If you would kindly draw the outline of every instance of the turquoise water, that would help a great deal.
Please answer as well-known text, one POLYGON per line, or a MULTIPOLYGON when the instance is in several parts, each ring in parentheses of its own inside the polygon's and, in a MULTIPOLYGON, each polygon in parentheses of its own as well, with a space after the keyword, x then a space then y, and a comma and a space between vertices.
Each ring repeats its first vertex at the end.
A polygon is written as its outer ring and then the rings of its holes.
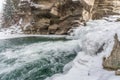
POLYGON ((72 42, 74 41, 63 39, 65 38, 54 38, 36 37, 24 37, 22 38, 17 38, 0 40, 0 80, 43 80, 47 78, 47 77, 51 77, 53 75, 57 73, 61 73, 63 72, 63 68, 64 66, 75 58, 77 52, 75 51, 77 43, 72 42))

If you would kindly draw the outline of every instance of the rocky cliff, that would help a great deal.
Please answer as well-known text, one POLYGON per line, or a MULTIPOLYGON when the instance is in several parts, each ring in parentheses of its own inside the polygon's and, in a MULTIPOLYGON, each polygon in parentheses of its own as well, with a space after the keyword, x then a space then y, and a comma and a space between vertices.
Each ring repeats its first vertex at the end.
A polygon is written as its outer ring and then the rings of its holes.
POLYGON ((92 14, 92 16, 93 14, 92 19, 98 19, 104 17, 102 16, 114 15, 118 14, 116 15, 120 14, 120 0, 95 0, 95 1, 92 14))
MULTIPOLYGON (((72 29, 77 27, 82 24, 86 25, 86 22, 90 19, 97 19, 109 14, 115 14, 116 12, 118 13, 117 9, 119 5, 113 4, 117 0, 111 0, 113 1, 107 0, 102 0, 104 1, 98 0, 62 0, 19 0, 16 2, 15 2, 16 0, 13 0, 13 2, 18 4, 18 5, 19 6, 15 5, 17 8, 14 12, 13 14, 14 16, 12 21, 13 23, 18 25, 21 26, 22 31, 26 34, 55 34, 59 35, 68 34, 71 30, 72 29), (19 3, 17 2, 19 1, 19 3)), ((120 2, 119 0, 118 2, 120 2)))
POLYGON ((74 27, 76 27, 80 25, 80 23, 84 21, 82 15, 83 9, 83 5, 81 5, 80 1, 64 0, 58 0, 60 1, 52 0, 37 0, 27 1, 23 0, 25 1, 20 1, 19 7, 19 11, 17 13, 20 17, 22 19, 22 23, 21 26, 23 31, 27 34, 55 34, 59 35, 64 34, 68 34, 68 31, 74 27))

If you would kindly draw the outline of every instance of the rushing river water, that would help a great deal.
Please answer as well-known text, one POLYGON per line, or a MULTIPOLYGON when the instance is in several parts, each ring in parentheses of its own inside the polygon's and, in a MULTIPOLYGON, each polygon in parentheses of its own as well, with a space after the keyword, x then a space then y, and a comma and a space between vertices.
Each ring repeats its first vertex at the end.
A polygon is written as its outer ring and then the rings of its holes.
POLYGON ((76 49, 77 45, 77 41, 73 40, 67 40, 63 38, 57 38, 33 37, 22 37, 22 38, 4 39, 0 40, 0 80, 43 80, 48 77, 50 77, 55 74, 63 72, 63 68, 64 66, 75 58, 77 51, 76 49))
POLYGON ((112 16, 101 20, 97 20, 88 22, 86 27, 82 26, 81 27, 74 30, 72 34, 74 36, 71 36, 72 40, 69 40, 62 37, 54 36, 56 37, 51 37, 49 34, 46 38, 46 36, 35 36, 33 37, 30 35, 26 37, 26 35, 15 36, 13 35, 9 36, 9 34, 5 34, 10 31, 9 30, 5 32, 3 31, 5 33, 0 32, 0 80, 120 80, 120 76, 116 76, 114 71, 110 71, 104 70, 102 65, 103 59, 103 57, 110 55, 111 52, 113 48, 114 42, 114 35, 117 33, 120 41, 120 22, 116 22, 116 18, 120 18, 120 16, 112 16), (99 53, 99 48, 100 50, 102 45, 104 49, 100 52, 99 53), (107 19, 108 21, 105 20, 107 19), (58 74, 61 73, 63 74, 58 74))

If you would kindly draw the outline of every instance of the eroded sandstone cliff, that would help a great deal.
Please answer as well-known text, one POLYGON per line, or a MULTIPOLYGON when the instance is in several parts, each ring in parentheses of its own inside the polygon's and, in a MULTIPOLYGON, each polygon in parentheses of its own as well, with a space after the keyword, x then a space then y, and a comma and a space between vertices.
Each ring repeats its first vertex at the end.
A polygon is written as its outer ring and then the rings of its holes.
POLYGON ((98 19, 104 17, 102 16, 114 15, 118 14, 116 15, 120 14, 120 0, 95 0, 95 1, 92 14, 92 16, 93 14, 92 19, 98 19))
POLYGON ((35 33, 40 34, 67 34, 67 33, 74 25, 75 27, 78 26, 80 23, 80 21, 82 17, 82 8, 83 10, 82 6, 79 1, 66 0, 64 1, 65 0, 61 1, 63 0, 58 1, 54 0, 32 0, 31 2, 27 1, 21 1, 19 7, 20 9, 18 13, 17 13, 20 17, 22 19, 22 23, 21 26, 23 31, 27 34, 37 34, 35 33))
MULTIPOLYGON (((119 7, 118 2, 120 2, 119 0, 117 0, 117 4, 116 5, 116 0, 80 0, 19 0, 16 2, 16 0, 13 0, 14 3, 17 3, 15 6, 17 7, 13 14, 14 15, 12 20, 8 21, 11 22, 14 24, 18 24, 17 25, 21 26, 22 31, 26 34, 56 34, 58 35, 69 34, 69 33, 73 28, 77 27, 82 24, 86 25, 86 22, 90 19, 98 19, 104 16, 113 14, 117 14, 120 12, 118 12, 120 8, 119 7), (18 4, 18 7, 17 5, 18 4)), ((6 21, 5 23, 7 23, 6 21)))

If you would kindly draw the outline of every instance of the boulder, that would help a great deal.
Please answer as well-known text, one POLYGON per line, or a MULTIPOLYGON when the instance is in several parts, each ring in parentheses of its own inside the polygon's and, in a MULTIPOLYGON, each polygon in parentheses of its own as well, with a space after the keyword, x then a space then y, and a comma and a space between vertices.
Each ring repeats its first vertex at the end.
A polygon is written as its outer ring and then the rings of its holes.
POLYGON ((115 34, 114 39, 114 44, 113 49, 110 56, 106 58, 104 58, 103 63, 104 70, 105 69, 112 70, 116 70, 120 69, 120 42, 118 38, 117 34, 115 34))

